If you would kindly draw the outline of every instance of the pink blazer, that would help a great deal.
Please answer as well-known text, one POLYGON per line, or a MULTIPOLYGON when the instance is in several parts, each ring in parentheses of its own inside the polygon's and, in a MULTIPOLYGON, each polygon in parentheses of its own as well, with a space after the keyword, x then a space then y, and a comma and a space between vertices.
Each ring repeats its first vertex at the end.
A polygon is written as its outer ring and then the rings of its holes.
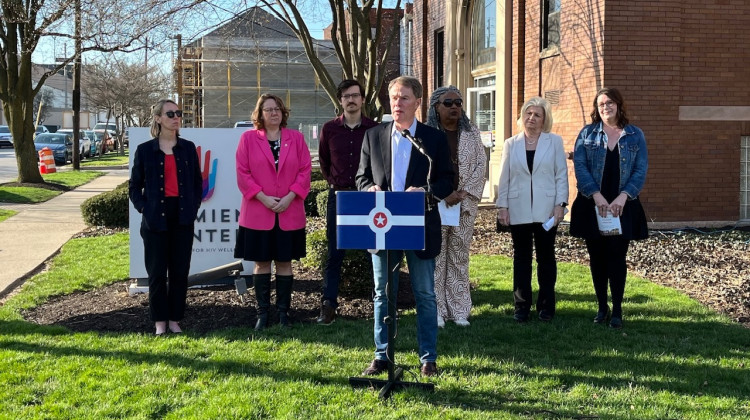
POLYGON ((281 148, 277 173, 273 156, 264 130, 249 130, 242 134, 236 153, 236 170, 238 186, 243 196, 241 205, 239 221, 240 226, 257 230, 271 230, 275 223, 275 214, 255 197, 261 191, 270 196, 282 197, 292 191, 297 195, 285 212, 279 213, 279 224, 281 229, 287 231, 305 228, 306 222, 304 200, 310 190, 311 162, 310 154, 302 133, 291 129, 281 128, 281 148))

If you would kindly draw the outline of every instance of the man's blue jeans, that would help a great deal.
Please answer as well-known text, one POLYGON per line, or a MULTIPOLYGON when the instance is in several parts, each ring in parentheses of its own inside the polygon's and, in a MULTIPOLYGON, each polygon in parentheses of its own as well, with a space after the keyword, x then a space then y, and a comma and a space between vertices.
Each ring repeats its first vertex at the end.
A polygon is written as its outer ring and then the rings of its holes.
MULTIPOLYGON (((393 290, 393 295, 397 295, 399 274, 398 268, 405 253, 409 270, 413 294, 416 300, 418 352, 421 363, 435 362, 437 357, 437 312, 436 299, 434 291, 434 279, 435 259, 421 259, 412 251, 390 251, 390 258, 393 290)), ((372 256, 375 286, 374 309, 374 338, 376 347, 375 359, 382 360, 387 360, 388 331, 384 319, 388 314, 388 296, 386 292, 386 278, 384 273, 386 265, 386 251, 380 251, 372 256)), ((389 304, 396 305, 396 301, 389 304)))

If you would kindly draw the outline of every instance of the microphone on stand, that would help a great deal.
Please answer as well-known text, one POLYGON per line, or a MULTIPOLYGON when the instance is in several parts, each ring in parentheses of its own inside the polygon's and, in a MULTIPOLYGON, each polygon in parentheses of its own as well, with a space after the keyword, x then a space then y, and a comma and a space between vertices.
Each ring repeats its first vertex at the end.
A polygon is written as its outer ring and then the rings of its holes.
POLYGON ((430 159, 429 155, 428 155, 423 146, 422 142, 418 139, 411 135, 408 129, 404 129, 401 133, 403 137, 410 141, 410 142, 413 146, 417 148, 420 153, 426 156, 430 159))
POLYGON ((434 203, 435 199, 433 195, 430 183, 431 178, 431 174, 433 162, 431 157, 425 150, 423 146, 422 141, 412 136, 408 129, 404 129, 401 133, 403 137, 410 141, 411 144, 423 155, 427 158, 428 162, 428 168, 425 199, 427 211, 431 211, 436 204, 434 203))

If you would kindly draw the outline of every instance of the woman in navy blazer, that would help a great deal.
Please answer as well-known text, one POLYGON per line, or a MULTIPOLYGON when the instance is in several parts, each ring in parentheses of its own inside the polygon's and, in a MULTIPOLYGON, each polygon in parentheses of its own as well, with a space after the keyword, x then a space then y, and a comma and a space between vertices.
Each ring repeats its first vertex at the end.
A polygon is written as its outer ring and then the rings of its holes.
POLYGON ((272 261, 276 270, 276 300, 280 325, 290 326, 288 311, 290 307, 293 281, 291 261, 304 257, 306 241, 304 200, 310 189, 311 157, 303 136, 300 132, 286 128, 289 113, 281 98, 270 94, 262 94, 258 100, 252 117, 256 129, 243 132, 236 153, 236 170, 238 186, 243 196, 241 205, 235 257, 254 261, 253 282, 256 295, 258 318, 254 329, 261 330, 267 327, 270 304, 270 286, 272 261))
POLYGON ((202 198, 202 179, 195 144, 178 136, 182 113, 171 99, 161 99, 152 108, 153 119, 150 131, 153 139, 139 145, 135 151, 129 187, 129 196, 135 208, 142 216, 140 232, 144 243, 144 260, 149 282, 149 300, 150 316, 155 323, 156 335, 163 335, 167 329, 174 333, 181 333, 179 322, 184 316, 188 277, 191 259, 194 227, 194 223, 202 198))
POLYGON ((553 121, 549 103, 542 98, 536 97, 526 102, 523 106, 517 123, 523 132, 506 140, 503 151, 497 201, 499 225, 510 226, 514 252, 514 265, 513 274, 515 307, 514 318, 517 322, 525 322, 529 319, 532 297, 531 279, 532 275, 532 248, 536 247, 537 273, 539 291, 536 303, 539 319, 543 321, 550 321, 555 314, 555 291, 556 276, 555 239, 558 224, 563 219, 569 193, 566 158, 561 136, 550 133, 553 121), (542 225, 552 218, 553 226, 547 231, 542 225))

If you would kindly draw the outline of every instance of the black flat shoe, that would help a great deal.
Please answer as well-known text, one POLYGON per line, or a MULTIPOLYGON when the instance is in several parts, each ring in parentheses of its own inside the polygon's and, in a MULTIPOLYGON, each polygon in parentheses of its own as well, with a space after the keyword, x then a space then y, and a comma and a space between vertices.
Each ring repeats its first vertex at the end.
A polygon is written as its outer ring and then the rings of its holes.
POLYGON ((592 320, 596 324, 604 324, 609 313, 609 308, 605 309, 607 310, 600 310, 598 311, 596 317, 592 320))
POLYGON ((610 328, 617 329, 622 329, 623 327, 623 323, 621 318, 617 317, 612 317, 609 324, 610 328))

